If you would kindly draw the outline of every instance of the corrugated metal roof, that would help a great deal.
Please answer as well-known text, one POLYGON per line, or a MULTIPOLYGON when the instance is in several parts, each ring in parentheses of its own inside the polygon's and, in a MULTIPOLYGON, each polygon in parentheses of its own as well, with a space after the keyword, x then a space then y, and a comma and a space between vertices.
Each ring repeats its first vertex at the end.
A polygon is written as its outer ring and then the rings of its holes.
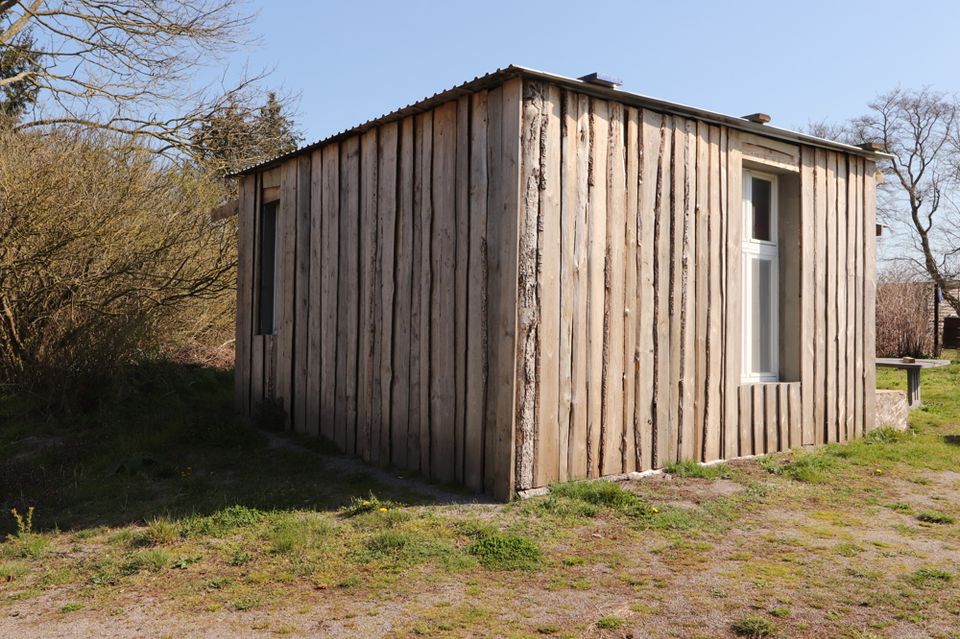
POLYGON ((233 177, 250 173, 319 148, 327 144, 360 133, 377 126, 428 110, 439 104, 464 95, 495 86, 512 77, 526 77, 544 80, 599 98, 615 100, 629 105, 697 119, 716 124, 720 124, 766 137, 824 148, 867 157, 875 160, 893 157, 885 153, 871 151, 855 146, 798 132, 749 121, 745 119, 595 84, 578 79, 554 74, 516 65, 510 65, 439 92, 401 108, 316 141, 289 152, 239 170, 228 176, 233 177))

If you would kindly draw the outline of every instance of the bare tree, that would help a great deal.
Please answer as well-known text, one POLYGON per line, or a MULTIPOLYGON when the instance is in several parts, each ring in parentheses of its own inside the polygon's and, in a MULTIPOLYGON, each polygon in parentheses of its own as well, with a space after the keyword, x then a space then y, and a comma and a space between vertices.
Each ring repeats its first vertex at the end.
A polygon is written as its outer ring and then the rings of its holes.
POLYGON ((246 32, 251 17, 242 11, 244 0, 11 0, 0 0, 0 49, 15 51, 32 65, 8 65, 9 71, 0 77, 0 89, 16 85, 30 87, 37 97, 32 111, 23 114, 15 128, 22 131, 68 126, 103 130, 147 142, 153 150, 167 155, 194 150, 197 139, 193 132, 212 115, 228 107, 257 113, 255 85, 263 76, 242 78, 230 87, 192 88, 197 70, 219 60, 223 53, 250 42, 246 32))
POLYGON ((880 143, 893 156, 892 160, 879 163, 886 178, 879 187, 878 216, 894 230, 895 236, 905 239, 895 259, 907 262, 926 274, 941 288, 948 303, 960 314, 960 299, 946 283, 960 274, 960 209, 957 205, 960 194, 960 138, 957 133, 960 122, 960 106, 954 97, 928 89, 910 90, 899 88, 880 95, 868 105, 869 113, 851 121, 847 130, 851 141, 880 143))

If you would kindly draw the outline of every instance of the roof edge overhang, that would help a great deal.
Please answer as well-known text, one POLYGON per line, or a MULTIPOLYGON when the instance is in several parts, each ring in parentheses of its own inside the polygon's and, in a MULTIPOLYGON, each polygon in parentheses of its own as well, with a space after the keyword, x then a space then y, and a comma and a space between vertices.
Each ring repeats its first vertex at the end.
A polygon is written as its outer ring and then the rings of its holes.
POLYGON ((361 133, 378 126, 429 110, 440 104, 477 91, 498 86, 508 79, 518 77, 543 80, 593 97, 615 100, 627 105, 700 120, 708 123, 721 125, 773 139, 837 151, 873 160, 892 159, 892 155, 798 132, 749 121, 745 119, 600 85, 572 78, 517 65, 510 65, 463 83, 396 110, 278 156, 228 174, 227 177, 238 177, 273 167, 287 160, 316 150, 324 146, 361 133))

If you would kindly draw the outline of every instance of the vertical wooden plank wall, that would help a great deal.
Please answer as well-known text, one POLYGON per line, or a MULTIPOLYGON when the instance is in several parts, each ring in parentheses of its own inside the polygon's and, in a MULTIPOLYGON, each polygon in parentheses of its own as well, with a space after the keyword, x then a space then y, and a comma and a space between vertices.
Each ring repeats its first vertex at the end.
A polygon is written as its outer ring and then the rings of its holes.
POLYGON ((560 480, 611 475, 659 467, 683 459, 709 460, 774 452, 797 446, 845 440, 864 432, 873 411, 871 367, 862 365, 872 345, 870 302, 873 250, 869 198, 874 197, 862 158, 832 151, 786 145, 793 153, 774 157, 769 169, 791 179, 799 211, 796 265, 798 303, 785 307, 797 315, 791 335, 800 340, 796 378, 774 383, 743 385, 741 378, 743 165, 765 161, 756 152, 757 136, 672 115, 628 107, 530 79, 524 83, 519 220, 516 489, 529 489, 560 480))
MULTIPOLYGON (((519 331, 517 365, 517 489, 526 489, 563 479, 601 476, 659 467, 681 458, 717 459, 723 456, 722 434, 725 367, 739 367, 739 357, 725 365, 725 335, 721 328, 727 279, 719 258, 727 252, 723 233, 740 227, 720 224, 729 204, 723 197, 739 198, 739 167, 724 163, 730 138, 717 127, 586 96, 545 83, 529 81, 524 84, 519 252, 519 331), (732 175, 723 177, 738 184, 735 189, 722 189, 720 175, 729 166, 732 175)), ((731 383, 736 394, 739 377, 731 383)))
POLYGON ((513 491, 513 413, 516 315, 516 219, 519 172, 520 80, 510 80, 500 87, 455 99, 430 111, 389 122, 284 162, 280 168, 280 208, 278 216, 277 328, 275 336, 256 334, 256 261, 260 216, 258 176, 242 177, 240 193, 237 348, 237 410, 251 415, 262 400, 280 400, 292 430, 325 436, 342 450, 374 463, 396 465, 442 481, 456 480, 506 499, 513 491))
POLYGON ((805 301, 802 305, 802 443, 806 445, 845 440, 865 434, 874 427, 875 417, 875 261, 875 167, 863 158, 803 147, 801 165, 802 288, 805 301))
POLYGON ((709 461, 847 439, 867 432, 874 423, 874 355, 875 192, 873 163, 853 155, 801 146, 787 167, 799 193, 799 232, 798 379, 773 384, 741 385, 742 167, 751 157, 743 132, 585 95, 546 82, 514 79, 348 137, 281 165, 276 335, 258 335, 256 322, 261 183, 259 176, 243 177, 240 192, 237 345, 237 409, 250 415, 264 399, 279 399, 295 431, 324 435, 344 451, 507 498, 515 491, 565 480, 651 469, 685 458, 709 461))

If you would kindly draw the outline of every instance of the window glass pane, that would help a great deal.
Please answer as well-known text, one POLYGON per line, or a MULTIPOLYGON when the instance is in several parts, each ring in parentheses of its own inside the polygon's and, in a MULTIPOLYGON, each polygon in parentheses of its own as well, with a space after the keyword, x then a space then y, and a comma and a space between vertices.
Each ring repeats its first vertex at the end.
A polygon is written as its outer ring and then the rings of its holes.
POLYGON ((746 365, 748 374, 774 374, 773 355, 773 324, 776 310, 773 289, 774 264, 771 260, 762 258, 751 258, 748 266, 749 272, 747 277, 749 312, 749 317, 745 318, 749 323, 747 351, 749 355, 746 365))
POLYGON ((771 262, 767 260, 757 260, 757 312, 759 316, 756 328, 757 333, 755 357, 756 362, 755 367, 756 372, 772 372, 771 333, 772 313, 771 262))
POLYGON ((261 229, 259 283, 259 306, 258 310, 259 334, 272 334, 274 330, 274 310, 276 250, 276 225, 278 201, 263 204, 261 211, 261 229))
POLYGON ((771 229, 771 208, 772 186, 770 181, 764 179, 753 177, 751 184, 752 195, 751 199, 752 209, 752 239, 772 242, 771 229))

